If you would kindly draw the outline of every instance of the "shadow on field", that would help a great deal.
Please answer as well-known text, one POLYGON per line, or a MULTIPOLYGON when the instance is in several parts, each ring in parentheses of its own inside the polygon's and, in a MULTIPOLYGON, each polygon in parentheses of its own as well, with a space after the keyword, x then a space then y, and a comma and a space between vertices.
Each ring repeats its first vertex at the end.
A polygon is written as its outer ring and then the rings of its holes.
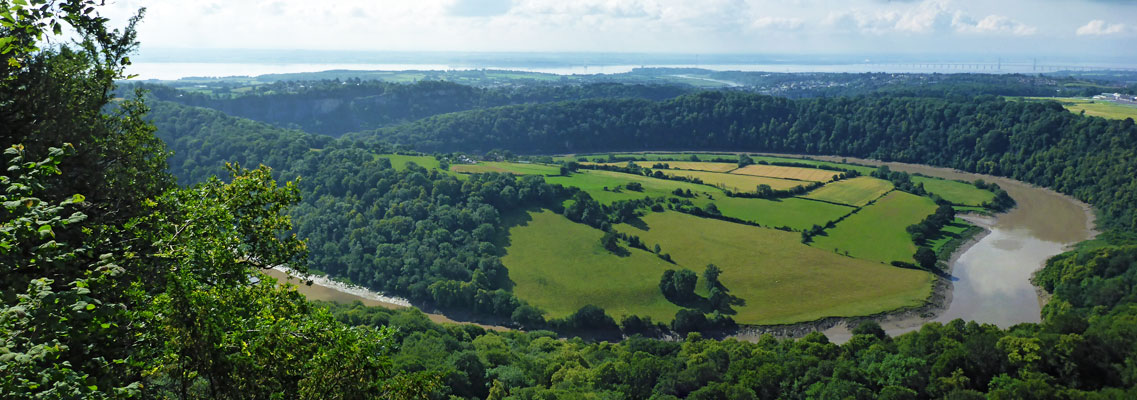
MULTIPOLYGON (((509 231, 513 228, 520 226, 527 226, 530 221, 532 221, 531 212, 540 212, 544 209, 540 207, 529 207, 527 208, 519 208, 503 214, 500 217, 503 227, 497 234, 493 241, 496 248, 496 255, 502 257, 506 255, 509 246, 512 244, 509 231)), ((515 284, 508 275, 507 269, 506 273, 499 276, 494 283, 499 287, 508 291, 512 290, 515 284)))
POLYGON ((631 256, 632 253, 626 248, 622 246, 618 246, 615 250, 609 250, 611 253, 619 257, 627 257, 631 256))
POLYGON ((644 231, 650 231, 649 225, 639 217, 636 217, 632 219, 625 222, 627 224, 637 229, 644 231))
POLYGON ((682 307, 697 310, 705 314, 708 314, 717 311, 722 314, 727 315, 737 315, 736 307, 742 307, 746 305, 746 300, 729 294, 729 292, 725 287, 719 286, 719 289, 726 293, 726 297, 717 308, 709 298, 696 295, 694 298, 681 300, 669 299, 672 303, 682 307))

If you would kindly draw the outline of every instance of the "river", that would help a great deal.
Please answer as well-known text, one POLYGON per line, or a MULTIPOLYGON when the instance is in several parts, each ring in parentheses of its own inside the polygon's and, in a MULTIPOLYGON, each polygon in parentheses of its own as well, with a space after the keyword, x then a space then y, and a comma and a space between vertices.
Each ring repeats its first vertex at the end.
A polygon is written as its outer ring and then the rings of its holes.
MULTIPOLYGON (((968 221, 988 229, 987 233, 960 250, 951 261, 952 287, 947 296, 947 305, 931 319, 921 316, 902 314, 880 320, 881 325, 891 336, 915 330, 928 321, 945 322, 957 319, 993 324, 1005 328, 1019 323, 1039 322, 1042 304, 1036 288, 1030 281, 1032 274, 1044 265, 1045 260, 1066 250, 1070 245, 1096 236, 1093 214, 1088 205, 1054 191, 1006 178, 962 172, 950 169, 903 163, 882 163, 878 161, 843 157, 817 157, 813 159, 839 162, 843 160, 866 165, 888 165, 891 169, 949 179, 975 180, 980 179, 997 183, 1017 201, 1016 207, 995 217, 967 216, 968 221)), ((299 291, 312 299, 349 303, 358 300, 367 305, 394 308, 406 307, 407 303, 398 299, 386 299, 380 294, 356 288, 346 290, 335 284, 318 284, 307 286, 299 284, 299 291)), ((849 327, 841 322, 823 331, 834 342, 845 342, 850 336, 849 327)), ((437 322, 456 322, 440 314, 427 313, 431 320, 437 322)), ((268 274, 278 279, 286 279, 286 273, 271 269, 268 274)), ((502 330, 506 327, 480 325, 489 329, 502 330)), ((755 339, 744 335, 742 339, 755 339)))
MULTIPOLYGON (((1096 234, 1093 212, 1087 204, 1048 189, 1005 178, 963 172, 950 169, 903 163, 882 163, 878 161, 841 157, 812 157, 820 160, 850 162, 871 165, 886 165, 895 170, 949 179, 975 180, 980 179, 999 184, 1017 203, 1015 208, 994 217, 966 217, 970 222, 988 229, 988 233, 957 254, 951 262, 952 287, 947 305, 931 321, 946 322, 956 319, 993 324, 1004 328, 1020 323, 1039 322, 1042 303, 1036 288, 1030 281, 1032 274, 1042 267, 1047 259, 1063 252, 1075 243, 1093 238, 1096 234)), ((928 320, 910 316, 882 320, 881 325, 891 336, 917 329, 928 320)), ((823 332, 833 341, 844 342, 850 336, 848 327, 839 324, 823 332)))

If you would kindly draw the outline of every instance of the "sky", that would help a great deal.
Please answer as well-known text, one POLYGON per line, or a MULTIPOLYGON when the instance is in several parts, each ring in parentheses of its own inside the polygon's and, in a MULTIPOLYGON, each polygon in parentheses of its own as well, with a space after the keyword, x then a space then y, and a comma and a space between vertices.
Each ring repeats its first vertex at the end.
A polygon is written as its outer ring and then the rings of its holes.
POLYGON ((121 0, 110 0, 101 14, 121 23, 136 8, 148 8, 139 31, 143 55, 147 49, 287 49, 385 51, 537 52, 598 52, 700 54, 1003 54, 1023 56, 1110 57, 1137 58, 1137 0, 646 0, 121 0))

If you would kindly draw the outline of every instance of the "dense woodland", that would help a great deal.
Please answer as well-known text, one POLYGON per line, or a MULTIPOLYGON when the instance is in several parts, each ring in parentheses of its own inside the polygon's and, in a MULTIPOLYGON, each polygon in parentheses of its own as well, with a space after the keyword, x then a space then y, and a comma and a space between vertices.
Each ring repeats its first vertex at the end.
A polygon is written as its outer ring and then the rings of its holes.
POLYGON ((687 150, 756 151, 849 156, 918 163, 1015 178, 1070 194, 1101 209, 1104 224, 1131 229, 1137 227, 1137 215, 1131 206, 1137 203, 1137 184, 1132 175, 1137 166, 1137 130, 1132 119, 1121 121, 1072 114, 1054 102, 1015 102, 988 95, 964 100, 882 96, 799 100, 732 92, 704 92, 659 102, 632 99, 592 100, 495 108, 442 115, 371 132, 351 134, 350 138, 412 146, 422 151, 460 151, 471 152, 504 149, 519 153, 572 153, 604 151, 687 150))
MULTIPOLYGON (((1131 398, 1137 396, 1137 247, 1133 247, 1134 123, 1071 115, 1054 104, 1014 103, 983 97, 965 101, 882 97, 801 101, 728 93, 703 93, 660 103, 638 100, 595 100, 492 109, 434 117, 355 142, 285 130, 207 110, 151 101, 132 96, 112 101, 110 94, 136 41, 132 24, 116 31, 85 9, 99 6, 95 0, 30 1, 34 8, 0 4, 17 22, 0 27, 5 39, 0 66, 0 127, 6 167, 0 181, 0 398, 449 398, 919 398, 1131 398), (313 304, 256 272, 277 263, 303 271, 310 262, 442 302, 474 299, 489 314, 540 318, 506 294, 493 253, 505 210, 579 195, 532 178, 487 174, 463 182, 413 166, 398 171, 373 153, 413 139, 429 150, 453 146, 533 152, 573 149, 723 148, 843 154, 923 162, 1015 177, 1074 194, 1101 208, 1108 231, 1101 239, 1050 260, 1035 281, 1053 295, 1043 311, 1043 322, 1004 329, 957 321, 890 338, 872 323, 861 325, 847 344, 834 345, 818 332, 797 340, 717 341, 693 332, 677 342, 632 336, 616 343, 559 338, 547 331, 488 332, 473 325, 435 325, 416 310, 393 311, 352 305, 313 304), (57 23, 77 30, 85 45, 38 49, 57 23), (271 166, 250 170, 224 161, 271 166), (370 252, 354 245, 383 243, 370 252), (362 269, 361 262, 393 269, 362 269)), ((618 328, 602 311, 586 307, 553 328, 618 328)), ((620 320, 621 329, 644 324, 620 320)))
POLYGON ((336 79, 319 81, 286 81, 257 86, 246 92, 237 93, 227 90, 215 90, 210 94, 180 90, 163 85, 131 85, 149 90, 156 98, 193 106, 209 107, 231 115, 269 123, 275 126, 301 129, 307 132, 338 136, 344 133, 365 130, 407 122, 438 114, 516 104, 541 103, 592 98, 639 98, 655 100, 669 99, 690 91, 679 86, 603 84, 510 87, 490 89, 472 87, 443 81, 426 81, 410 84, 396 84, 370 80, 350 79, 342 81, 336 79))
POLYGON ((1112 92, 1137 93, 1137 86, 1132 75, 1121 72, 1116 76, 1103 74, 1099 76, 1083 77, 1075 73, 1065 75, 1053 74, 1028 75, 1024 74, 993 74, 980 70, 970 73, 789 73, 734 71, 713 71, 701 69, 646 68, 635 70, 626 75, 663 77, 676 75, 695 76, 735 83, 748 91, 788 98, 841 97, 877 94, 900 96, 939 97, 972 97, 980 95, 1021 96, 1091 96, 1107 91, 1112 92))

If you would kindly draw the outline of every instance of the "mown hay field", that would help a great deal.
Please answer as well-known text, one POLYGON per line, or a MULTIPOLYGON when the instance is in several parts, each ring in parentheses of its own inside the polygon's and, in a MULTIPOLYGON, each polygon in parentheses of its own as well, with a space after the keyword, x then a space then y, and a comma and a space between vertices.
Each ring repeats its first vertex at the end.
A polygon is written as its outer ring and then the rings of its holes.
POLYGON ((862 176, 831 183, 808 193, 800 197, 860 207, 866 205, 894 188, 890 182, 875 178, 862 176))
POLYGON ((812 168, 754 164, 732 171, 733 174, 760 176, 775 178, 800 180, 803 181, 826 182, 831 180, 842 173, 841 172, 812 168))
MULTIPOLYGON (((632 163, 642 168, 653 168, 657 164, 667 164, 670 169, 697 171, 727 172, 738 168, 737 164, 733 163, 700 162, 680 161, 634 161, 632 163)), ((623 167, 627 166, 628 162, 617 162, 613 163, 605 162, 583 162, 582 165, 594 165, 623 167)))
POLYGON ((776 190, 784 190, 804 185, 806 182, 757 176, 699 171, 669 170, 662 170, 667 176, 680 176, 690 178, 698 178, 705 184, 714 186, 737 192, 752 193, 756 191, 758 186, 763 184, 767 185, 776 190))

